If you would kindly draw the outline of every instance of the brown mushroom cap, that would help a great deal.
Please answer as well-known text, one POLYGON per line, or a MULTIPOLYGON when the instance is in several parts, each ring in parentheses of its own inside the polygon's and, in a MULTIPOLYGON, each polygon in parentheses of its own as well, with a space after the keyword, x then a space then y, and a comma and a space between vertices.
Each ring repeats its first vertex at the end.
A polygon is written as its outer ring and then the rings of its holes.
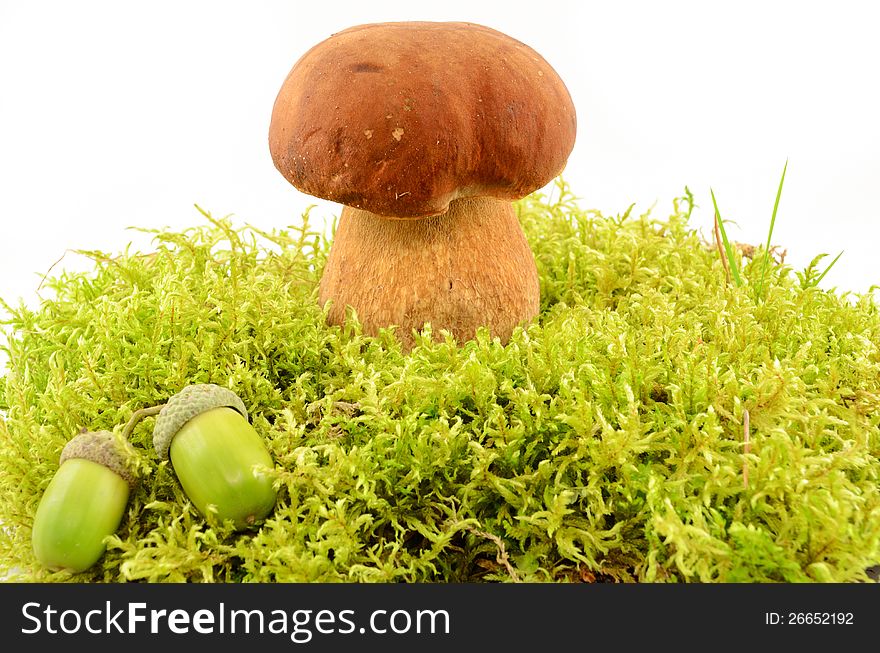
POLYGON ((575 109, 567 89, 553 68, 533 49, 498 31, 471 23, 402 22, 363 25, 343 30, 312 48, 293 66, 276 99, 270 124, 269 143, 274 164, 290 183, 305 193, 388 217, 415 218, 443 214, 453 199, 481 196, 515 200, 543 187, 561 172, 574 144, 576 128, 575 109))

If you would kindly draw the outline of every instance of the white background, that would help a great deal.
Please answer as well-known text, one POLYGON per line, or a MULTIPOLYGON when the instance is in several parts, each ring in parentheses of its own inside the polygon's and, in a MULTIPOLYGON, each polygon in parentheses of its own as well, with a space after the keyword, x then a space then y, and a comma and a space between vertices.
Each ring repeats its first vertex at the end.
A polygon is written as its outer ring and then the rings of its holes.
MULTIPOLYGON (((657 203, 656 215, 664 216, 687 184, 698 202, 693 224, 708 235, 712 216, 709 187, 714 189, 733 239, 756 244, 765 240, 776 189, 785 158, 790 160, 774 241, 788 249, 790 262, 801 268, 816 254, 845 252, 822 286, 864 292, 880 279, 877 251, 880 241, 880 122, 878 21, 870 2, 633 2, 544 0, 493 2, 270 1, 34 2, 0 0, 0 297, 35 302, 40 278, 70 247, 119 251, 129 240, 148 248, 148 239, 124 228, 129 226, 182 228, 202 221, 192 204, 266 229, 293 223, 308 204, 319 204, 313 215, 327 220, 339 208, 296 192, 273 167, 266 142, 273 99, 290 67, 309 47, 342 29, 359 23, 402 20, 459 20, 487 24, 531 45, 555 67, 570 89, 578 112, 578 138, 565 175, 584 205, 615 215, 634 202, 638 213, 657 203)), ((68 253, 57 268, 81 269, 88 262, 68 253)))

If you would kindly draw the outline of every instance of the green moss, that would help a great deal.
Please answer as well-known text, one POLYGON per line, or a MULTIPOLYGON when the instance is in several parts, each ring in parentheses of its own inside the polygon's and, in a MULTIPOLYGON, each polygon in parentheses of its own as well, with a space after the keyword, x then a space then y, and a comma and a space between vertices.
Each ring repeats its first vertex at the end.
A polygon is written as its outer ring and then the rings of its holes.
POLYGON ((6 306, 8 367, 0 390, 0 573, 27 580, 266 581, 750 581, 850 581, 866 579, 865 569, 880 560, 880 313, 874 299, 820 290, 811 276, 776 264, 767 270, 759 303, 752 290, 763 274, 763 255, 740 260, 743 287, 728 285, 719 256, 688 225, 690 198, 678 199, 668 220, 628 214, 610 219, 579 208, 562 182, 556 201, 532 195, 517 206, 538 264, 542 287, 541 317, 502 346, 483 335, 461 346, 423 336, 407 356, 390 333, 364 338, 354 322, 343 328, 327 327, 315 297, 329 243, 307 225, 268 234, 215 219, 182 233, 155 232, 154 252, 90 253, 95 268, 87 273, 64 273, 49 282, 55 295, 35 310, 6 306), (33 559, 29 534, 37 502, 55 472, 61 447, 82 428, 120 430, 135 410, 163 402, 187 384, 212 382, 232 388, 243 400, 275 460, 279 499, 274 515, 256 532, 236 533, 222 524, 204 521, 185 498, 167 463, 160 463, 149 448, 153 417, 142 421, 132 433, 143 481, 129 503, 128 514, 97 568, 77 576, 47 573, 33 559), (743 420, 750 416, 750 450, 745 452, 743 420))

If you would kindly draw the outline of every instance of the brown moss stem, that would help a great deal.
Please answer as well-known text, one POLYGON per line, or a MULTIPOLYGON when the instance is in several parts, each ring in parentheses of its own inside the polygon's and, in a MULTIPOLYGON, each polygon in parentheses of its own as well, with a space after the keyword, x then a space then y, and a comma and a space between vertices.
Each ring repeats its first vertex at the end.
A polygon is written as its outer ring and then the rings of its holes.
POLYGON ((122 434, 125 440, 129 440, 132 433, 137 424, 144 418, 157 415, 165 405, 164 403, 155 406, 139 409, 134 412, 124 428, 122 434))

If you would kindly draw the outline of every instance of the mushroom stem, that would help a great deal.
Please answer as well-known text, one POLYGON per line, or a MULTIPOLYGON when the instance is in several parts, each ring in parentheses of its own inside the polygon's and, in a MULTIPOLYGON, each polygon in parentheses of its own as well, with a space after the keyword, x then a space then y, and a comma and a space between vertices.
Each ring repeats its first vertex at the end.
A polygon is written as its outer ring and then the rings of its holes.
POLYGON ((507 342, 515 326, 535 318, 539 309, 539 284, 535 262, 510 201, 482 197, 453 200, 444 215, 408 220, 389 218, 344 206, 320 285, 320 304, 332 301, 328 316, 330 324, 343 324, 348 305, 356 311, 365 333, 375 336, 381 327, 396 325, 398 337, 407 350, 414 344, 412 329, 419 330, 429 322, 437 339, 441 330, 448 330, 459 343, 473 338, 478 326, 487 326, 492 336, 507 342))

